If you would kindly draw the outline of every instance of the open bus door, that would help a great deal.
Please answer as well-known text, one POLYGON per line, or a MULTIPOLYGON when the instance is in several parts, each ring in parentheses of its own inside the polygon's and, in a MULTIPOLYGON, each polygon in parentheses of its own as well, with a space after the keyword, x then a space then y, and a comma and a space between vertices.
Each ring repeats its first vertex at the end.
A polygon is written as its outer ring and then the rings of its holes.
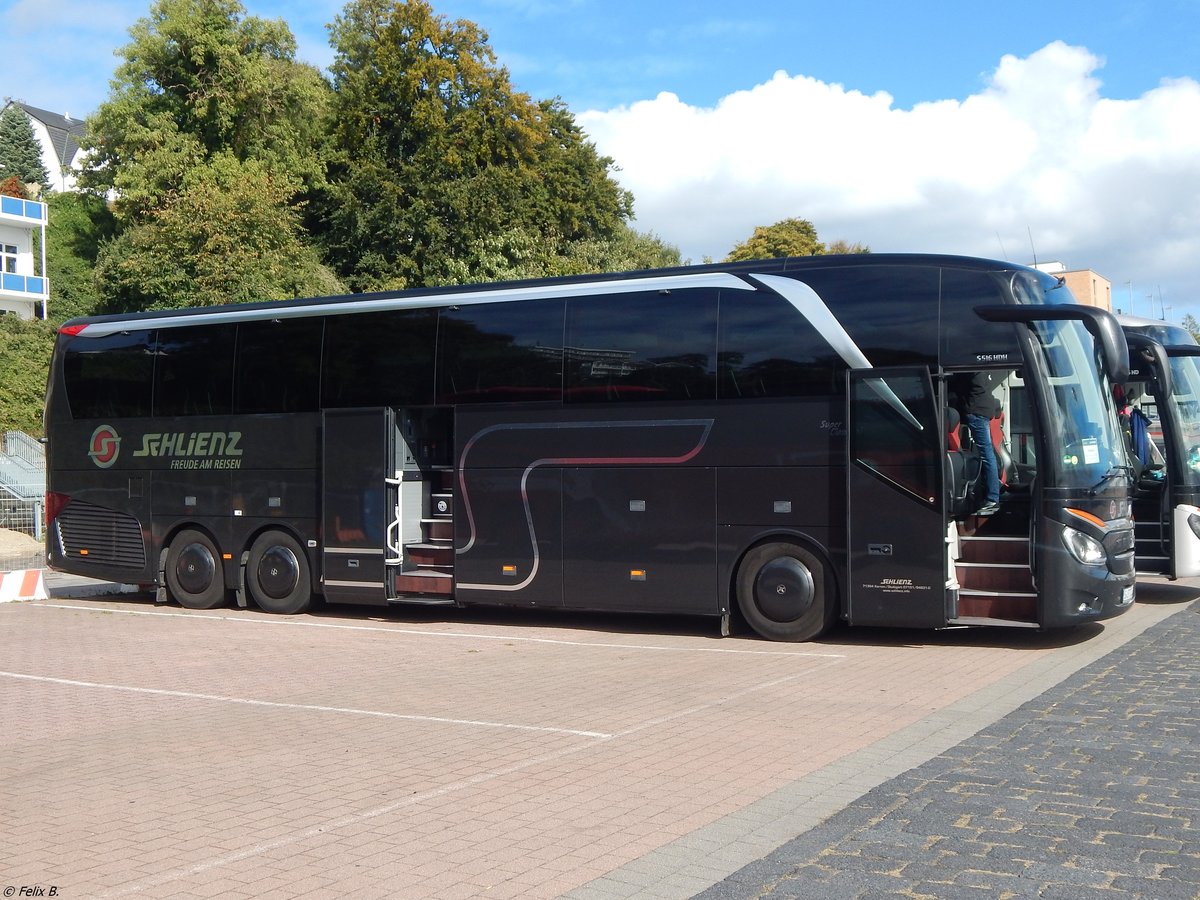
POLYGON ((926 627, 943 626, 952 615, 953 594, 948 588, 948 552, 944 506, 943 447, 937 397, 930 375, 924 368, 852 369, 848 374, 848 561, 847 619, 851 624, 926 627))
POLYGON ((1197 464, 1197 406, 1200 399, 1197 395, 1196 371, 1196 358, 1200 356, 1200 346, 1184 345, 1169 345, 1164 348, 1174 371, 1177 359, 1182 363, 1173 382, 1168 381, 1169 401, 1159 404, 1160 420, 1164 429, 1164 442, 1167 438, 1166 428, 1172 429, 1172 445, 1180 449, 1175 460, 1167 459, 1168 481, 1166 501, 1169 505, 1171 564, 1171 578, 1200 576, 1200 535, 1196 532, 1200 524, 1200 490, 1194 468, 1197 464))
MULTIPOLYGON (((1149 337, 1135 333, 1127 333, 1132 364, 1131 381, 1127 388, 1134 406, 1139 405, 1133 395, 1132 386, 1139 384, 1152 400, 1157 417, 1162 463, 1142 459, 1136 438, 1132 449, 1140 462, 1152 464, 1140 473, 1134 500, 1134 513, 1137 524, 1136 560, 1139 572, 1163 574, 1173 578, 1200 576, 1200 539, 1191 525, 1199 513, 1200 491, 1189 468, 1192 463, 1189 451, 1194 444, 1194 425, 1190 429, 1182 420, 1180 396, 1192 396, 1195 385, 1175 385, 1170 359, 1200 357, 1200 346, 1186 345, 1165 347, 1149 337)), ((1146 451, 1153 452, 1149 436, 1143 436, 1146 451)))

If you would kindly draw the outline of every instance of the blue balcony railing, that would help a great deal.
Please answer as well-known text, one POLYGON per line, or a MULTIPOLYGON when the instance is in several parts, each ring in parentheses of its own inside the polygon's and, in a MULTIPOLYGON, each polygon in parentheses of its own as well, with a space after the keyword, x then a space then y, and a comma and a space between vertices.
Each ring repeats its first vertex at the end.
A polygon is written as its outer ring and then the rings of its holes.
POLYGON ((48 295, 47 278, 38 276, 30 276, 8 273, 1 273, 0 278, 0 291, 25 295, 30 299, 46 299, 48 295))
POLYGON ((16 197, 6 196, 0 196, 0 213, 10 216, 14 216, 44 224, 47 218, 46 209, 46 204, 40 202, 25 200, 16 197))

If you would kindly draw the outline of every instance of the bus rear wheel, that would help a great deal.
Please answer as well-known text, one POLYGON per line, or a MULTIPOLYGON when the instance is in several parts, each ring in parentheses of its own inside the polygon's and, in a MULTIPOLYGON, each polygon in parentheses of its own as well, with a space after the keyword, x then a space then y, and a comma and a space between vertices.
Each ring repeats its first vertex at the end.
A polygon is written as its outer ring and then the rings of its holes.
POLYGON ((193 609, 212 609, 224 604, 226 600, 224 576, 221 559, 213 541, 201 531, 186 529, 179 533, 171 543, 168 552, 165 569, 165 579, 171 597, 183 607, 193 609))
POLYGON ((795 642, 811 640, 821 635, 831 627, 836 617, 832 594, 827 588, 826 568, 819 558, 801 546, 790 542, 771 542, 752 548, 743 559, 737 571, 736 590, 738 605, 747 622, 759 635, 770 640, 795 642))
POLYGON ((312 595, 309 565, 300 544, 288 534, 277 531, 268 531, 258 537, 251 546, 246 562, 246 585, 251 597, 261 610, 279 614, 295 614, 305 612, 311 604, 312 595))

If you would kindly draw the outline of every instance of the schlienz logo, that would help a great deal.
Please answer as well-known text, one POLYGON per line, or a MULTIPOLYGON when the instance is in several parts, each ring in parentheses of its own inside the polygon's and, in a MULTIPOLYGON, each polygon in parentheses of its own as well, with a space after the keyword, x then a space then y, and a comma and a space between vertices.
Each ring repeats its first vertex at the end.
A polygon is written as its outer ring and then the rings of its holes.
POLYGON ((240 431, 228 432, 194 432, 148 433, 143 436, 141 447, 132 454, 136 457, 201 457, 242 456, 242 449, 239 442, 242 436, 240 431))
POLYGON ((109 425, 101 425, 96 428, 91 436, 88 455, 99 468, 107 468, 112 466, 118 458, 121 440, 115 428, 109 425))
POLYGON ((242 431, 224 432, 186 432, 148 433, 143 436, 140 448, 133 452, 133 457, 169 458, 169 469, 241 469, 243 451, 240 445, 242 431))

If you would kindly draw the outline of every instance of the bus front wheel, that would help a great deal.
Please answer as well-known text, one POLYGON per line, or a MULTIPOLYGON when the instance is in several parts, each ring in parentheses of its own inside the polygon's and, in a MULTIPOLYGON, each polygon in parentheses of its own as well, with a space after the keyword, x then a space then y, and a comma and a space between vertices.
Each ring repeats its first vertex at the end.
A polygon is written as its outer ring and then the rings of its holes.
POLYGON ((806 641, 818 637, 831 627, 836 617, 832 594, 827 589, 825 567, 819 558, 801 546, 788 542, 771 542, 752 548, 743 559, 737 571, 736 591, 739 608, 750 626, 764 638, 780 641, 806 641))
POLYGON ((251 546, 246 563, 246 586, 256 605, 264 611, 281 614, 295 614, 304 612, 310 607, 312 597, 310 573, 306 556, 296 540, 284 532, 270 531, 259 536, 251 546))
POLYGON ((197 530, 185 529, 179 533, 171 543, 168 552, 165 569, 165 578, 171 597, 183 607, 193 609, 212 609, 224 604, 226 599, 224 577, 221 559, 213 541, 205 534, 197 530))

